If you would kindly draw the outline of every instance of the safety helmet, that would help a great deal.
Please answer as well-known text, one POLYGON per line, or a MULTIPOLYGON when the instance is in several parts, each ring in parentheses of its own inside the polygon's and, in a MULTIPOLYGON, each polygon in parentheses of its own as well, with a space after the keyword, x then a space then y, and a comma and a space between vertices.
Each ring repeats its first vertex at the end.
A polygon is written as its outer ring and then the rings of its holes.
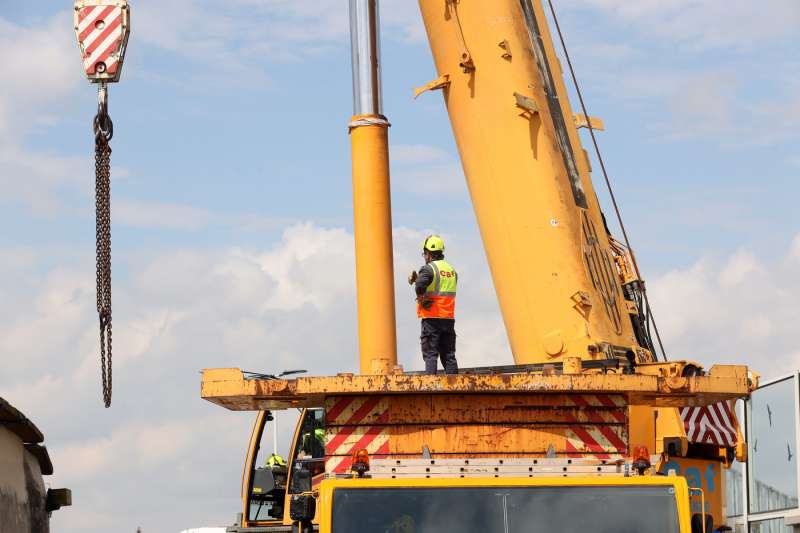
POLYGON ((438 235, 429 235, 423 243, 423 250, 431 252, 444 252, 445 247, 444 242, 438 235))

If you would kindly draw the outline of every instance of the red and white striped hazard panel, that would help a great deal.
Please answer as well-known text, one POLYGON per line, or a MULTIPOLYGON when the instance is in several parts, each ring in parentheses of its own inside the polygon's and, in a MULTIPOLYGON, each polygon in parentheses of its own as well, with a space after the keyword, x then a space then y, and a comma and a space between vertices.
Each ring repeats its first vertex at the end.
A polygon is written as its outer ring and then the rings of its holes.
POLYGON ((735 446, 737 442, 737 435, 738 423, 730 403, 724 401, 706 406, 680 408, 680 414, 689 442, 703 444, 711 444, 723 446, 735 446))
POLYGON ((365 448, 372 457, 386 456, 389 452, 389 436, 386 424, 389 420, 389 403, 387 397, 373 396, 364 397, 341 397, 329 398, 326 403, 326 471, 330 473, 346 473, 352 464, 352 455, 356 450, 365 448))
POLYGON ((76 31, 82 54, 84 68, 86 73, 91 78, 103 73, 109 77, 114 78, 121 60, 128 29, 128 21, 127 4, 123 2, 106 3, 98 1, 98 5, 92 5, 88 3, 76 5, 76 31))
POLYGON ((599 459, 611 459, 620 458, 628 455, 628 432, 627 403, 624 397, 620 395, 588 394, 577 394, 566 396, 575 406, 583 408, 582 412, 585 420, 575 419, 573 424, 569 425, 565 432, 566 441, 565 450, 570 457, 593 457, 599 459))

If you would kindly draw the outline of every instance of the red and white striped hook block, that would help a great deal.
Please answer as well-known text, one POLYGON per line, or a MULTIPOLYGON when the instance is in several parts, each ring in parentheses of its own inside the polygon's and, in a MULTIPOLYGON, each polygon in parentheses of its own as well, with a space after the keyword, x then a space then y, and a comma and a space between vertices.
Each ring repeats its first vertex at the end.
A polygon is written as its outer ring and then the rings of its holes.
POLYGON ((89 80, 94 83, 118 82, 130 31, 130 12, 127 0, 76 0, 74 4, 74 28, 78 39, 84 70, 89 80))

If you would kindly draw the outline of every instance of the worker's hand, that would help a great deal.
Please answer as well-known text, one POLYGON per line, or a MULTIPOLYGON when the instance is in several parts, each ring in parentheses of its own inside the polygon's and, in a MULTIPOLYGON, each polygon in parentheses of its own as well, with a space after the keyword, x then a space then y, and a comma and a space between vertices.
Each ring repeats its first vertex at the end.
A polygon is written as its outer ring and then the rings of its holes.
POLYGON ((417 303, 419 303, 423 309, 428 310, 430 309, 433 303, 432 299, 427 299, 421 296, 420 296, 416 298, 417 303))
POLYGON ((408 281, 409 285, 412 285, 416 282, 418 275, 416 271, 412 271, 412 272, 408 277, 408 281))

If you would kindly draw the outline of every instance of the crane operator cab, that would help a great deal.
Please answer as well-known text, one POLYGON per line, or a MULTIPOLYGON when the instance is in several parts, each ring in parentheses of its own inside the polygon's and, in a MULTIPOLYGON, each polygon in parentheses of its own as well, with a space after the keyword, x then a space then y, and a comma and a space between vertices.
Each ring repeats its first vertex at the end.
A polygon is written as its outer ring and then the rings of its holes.
POLYGON ((299 429, 299 433, 295 436, 293 462, 293 471, 305 470, 309 473, 314 485, 318 484, 325 470, 325 409, 308 409, 304 411, 303 419, 299 429))
POLYGON ((270 462, 261 467, 254 468, 250 504, 254 520, 267 519, 279 519, 283 517, 286 483, 288 471, 285 461, 279 456, 273 455, 270 462), (280 461, 273 459, 279 457, 280 461))
POLYGON ((249 496, 245 501, 244 516, 248 525, 267 525, 283 521, 288 497, 310 490, 318 485, 324 476, 325 464, 325 410, 320 409, 305 409, 300 412, 301 420, 296 429, 289 457, 285 461, 281 456, 267 452, 272 435, 266 430, 271 428, 268 424, 273 418, 269 411, 260 412, 255 424, 246 466, 243 489, 249 496))

